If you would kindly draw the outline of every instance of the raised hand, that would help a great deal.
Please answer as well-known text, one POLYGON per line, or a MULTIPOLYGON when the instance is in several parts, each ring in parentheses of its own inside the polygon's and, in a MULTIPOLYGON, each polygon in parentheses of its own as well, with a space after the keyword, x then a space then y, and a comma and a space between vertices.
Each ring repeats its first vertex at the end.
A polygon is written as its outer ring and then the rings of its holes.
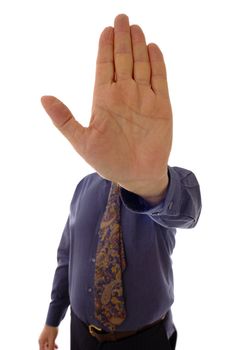
POLYGON ((123 187, 152 201, 160 198, 168 185, 167 165, 172 143, 172 111, 169 96, 164 59, 160 50, 157 45, 152 43, 147 46, 143 32, 139 26, 135 25, 130 26, 127 15, 118 15, 115 19, 114 28, 110 27, 105 28, 100 37, 96 69, 96 78, 93 98, 92 113, 89 126, 85 128, 75 119, 70 111, 63 103, 53 96, 42 96, 42 103, 45 109, 52 119, 55 125, 71 143, 78 153, 104 178, 118 183, 123 187))

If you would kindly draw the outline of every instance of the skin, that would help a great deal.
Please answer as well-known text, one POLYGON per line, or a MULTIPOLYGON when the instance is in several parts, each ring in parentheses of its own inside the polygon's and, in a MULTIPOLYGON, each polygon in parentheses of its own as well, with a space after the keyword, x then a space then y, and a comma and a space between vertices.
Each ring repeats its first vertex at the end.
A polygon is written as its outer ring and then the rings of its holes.
POLYGON ((52 327, 45 325, 43 329, 39 338, 39 349, 42 350, 53 350, 58 348, 57 343, 56 345, 55 340, 58 334, 58 327, 52 327))
POLYGON ((144 34, 141 28, 136 25, 129 25, 129 18, 122 14, 115 18, 114 27, 108 27, 104 29, 100 37, 96 68, 96 77, 94 89, 91 120, 88 127, 84 127, 77 121, 64 103, 52 96, 42 96, 41 101, 43 106, 55 125, 71 143, 77 152, 104 178, 117 183, 122 187, 143 197, 152 203, 157 203, 162 197, 168 184, 167 164, 172 142, 172 112, 168 89, 166 74, 166 69, 162 53, 157 45, 153 43, 146 45, 144 34))
MULTIPOLYGON (((153 205, 159 202, 163 197, 168 185, 167 165, 172 143, 172 111, 169 96, 165 64, 161 50, 155 43, 146 44, 144 33, 138 25, 129 25, 129 18, 122 13, 115 18, 114 27, 106 27, 101 34, 99 41, 99 46, 96 64, 96 75, 93 98, 92 113, 88 127, 83 127, 74 117, 66 105, 54 96, 42 96, 41 101, 43 106, 55 125, 70 142, 77 152, 104 178, 117 183, 122 187, 141 196, 153 205)), ((58 328, 45 325, 39 339, 40 350, 53 350, 57 348, 55 342, 58 332, 58 328)))

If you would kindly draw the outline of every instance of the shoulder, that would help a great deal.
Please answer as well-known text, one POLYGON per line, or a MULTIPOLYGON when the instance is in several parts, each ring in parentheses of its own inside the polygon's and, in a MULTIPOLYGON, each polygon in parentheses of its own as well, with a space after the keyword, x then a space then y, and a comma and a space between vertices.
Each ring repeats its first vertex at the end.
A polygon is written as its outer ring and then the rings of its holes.
POLYGON ((82 179, 77 185, 75 189, 71 203, 71 205, 77 202, 77 200, 84 197, 86 198, 89 196, 93 197, 93 200, 98 194, 99 193, 105 193, 106 190, 109 189, 111 182, 105 179, 98 174, 98 173, 94 172, 94 173, 89 174, 82 179))
POLYGON ((75 191, 80 188, 87 188, 92 187, 90 188, 97 187, 101 187, 111 182, 107 180, 102 177, 96 172, 93 173, 89 174, 82 179, 78 184, 75 191))

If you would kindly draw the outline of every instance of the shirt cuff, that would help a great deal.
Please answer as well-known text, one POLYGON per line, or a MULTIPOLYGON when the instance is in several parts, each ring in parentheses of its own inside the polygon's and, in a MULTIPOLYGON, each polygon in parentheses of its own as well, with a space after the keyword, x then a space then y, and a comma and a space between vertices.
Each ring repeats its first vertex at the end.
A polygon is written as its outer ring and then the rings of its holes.
POLYGON ((61 322, 65 316, 68 306, 64 308, 65 307, 61 306, 53 305, 53 302, 51 302, 49 308, 47 315, 46 321, 46 325, 54 327, 58 327, 61 322))

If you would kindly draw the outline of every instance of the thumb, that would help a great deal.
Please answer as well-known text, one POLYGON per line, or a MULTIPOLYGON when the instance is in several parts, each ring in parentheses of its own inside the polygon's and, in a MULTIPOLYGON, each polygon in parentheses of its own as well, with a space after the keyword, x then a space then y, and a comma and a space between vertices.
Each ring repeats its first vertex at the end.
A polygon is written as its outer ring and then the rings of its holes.
POLYGON ((78 121, 77 122, 71 112, 66 105, 54 96, 41 96, 41 102, 44 108, 47 113, 51 118, 54 124, 71 143, 78 152, 80 148, 82 136, 84 135, 85 129, 78 121))

